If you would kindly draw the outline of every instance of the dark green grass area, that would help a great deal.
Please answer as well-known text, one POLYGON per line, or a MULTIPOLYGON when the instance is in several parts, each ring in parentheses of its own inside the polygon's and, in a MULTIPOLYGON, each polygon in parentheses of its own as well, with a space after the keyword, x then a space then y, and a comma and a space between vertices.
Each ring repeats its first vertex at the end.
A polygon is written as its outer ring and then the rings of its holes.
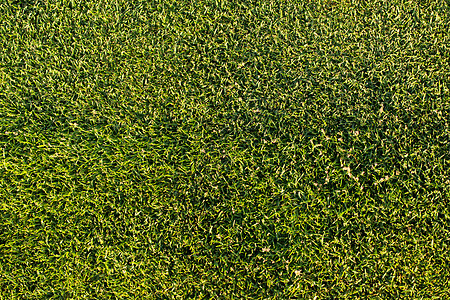
POLYGON ((450 7, 449 1, 251 1, 165 0, 143 1, 62 1, 52 0, 20 1, 0 0, 0 299, 446 299, 450 297, 450 7))

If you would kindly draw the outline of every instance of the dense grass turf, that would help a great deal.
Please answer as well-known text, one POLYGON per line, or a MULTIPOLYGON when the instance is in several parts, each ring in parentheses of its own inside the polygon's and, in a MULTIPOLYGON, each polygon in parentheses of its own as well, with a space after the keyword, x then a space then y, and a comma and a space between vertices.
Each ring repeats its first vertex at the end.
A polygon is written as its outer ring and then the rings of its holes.
POLYGON ((444 299, 450 297, 450 128, 450 7, 448 2, 412 1, 168 1, 56 1, 0 1, 0 11, 0 299, 389 299, 444 299))

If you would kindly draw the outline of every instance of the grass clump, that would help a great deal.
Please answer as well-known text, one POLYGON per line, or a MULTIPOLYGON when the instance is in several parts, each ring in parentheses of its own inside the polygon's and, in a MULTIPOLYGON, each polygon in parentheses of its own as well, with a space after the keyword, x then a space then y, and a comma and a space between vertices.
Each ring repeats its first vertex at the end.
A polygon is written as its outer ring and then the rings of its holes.
POLYGON ((289 299, 443 299, 449 295, 450 155, 449 143, 450 7, 446 1, 106 1, 0 1, 0 299, 289 299))

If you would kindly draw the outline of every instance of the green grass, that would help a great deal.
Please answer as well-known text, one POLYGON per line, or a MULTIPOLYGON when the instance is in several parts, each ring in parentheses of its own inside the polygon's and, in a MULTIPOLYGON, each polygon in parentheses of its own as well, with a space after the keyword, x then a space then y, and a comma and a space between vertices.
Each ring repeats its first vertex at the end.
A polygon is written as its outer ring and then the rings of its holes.
POLYGON ((446 299, 450 297, 450 3, 443 1, 340 1, 292 0, 262 1, 156 0, 150 1, 0 0, 0 299, 446 299))

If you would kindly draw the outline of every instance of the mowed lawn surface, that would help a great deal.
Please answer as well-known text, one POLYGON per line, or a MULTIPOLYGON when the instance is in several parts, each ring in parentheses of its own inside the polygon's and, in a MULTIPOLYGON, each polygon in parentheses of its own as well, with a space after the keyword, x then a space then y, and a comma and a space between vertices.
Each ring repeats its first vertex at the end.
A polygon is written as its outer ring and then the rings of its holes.
POLYGON ((141 1, 60 1, 56 0, 20 1, 0 0, 0 299, 447 299, 450 295, 450 5, 448 1, 206 1, 167 0, 141 1))

